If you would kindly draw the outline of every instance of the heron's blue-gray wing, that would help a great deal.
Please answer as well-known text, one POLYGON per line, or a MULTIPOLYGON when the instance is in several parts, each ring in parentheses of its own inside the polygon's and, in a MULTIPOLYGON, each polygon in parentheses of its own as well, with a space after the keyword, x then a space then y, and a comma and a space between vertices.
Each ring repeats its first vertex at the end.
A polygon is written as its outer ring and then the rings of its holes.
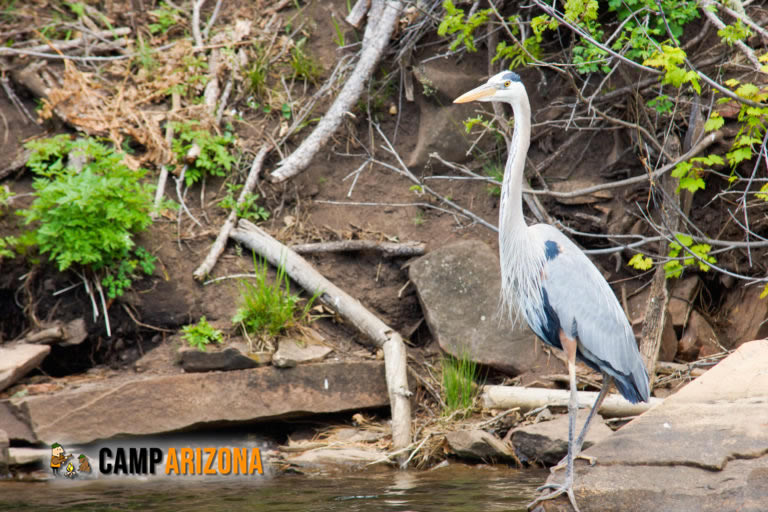
POLYGON ((551 308, 559 327, 567 336, 578 339, 579 358, 593 368, 606 373, 615 379, 617 387, 624 397, 633 402, 646 401, 649 395, 648 377, 630 325, 614 293, 598 269, 576 245, 556 229, 548 225, 535 225, 534 229, 540 241, 544 243, 546 258, 543 270, 542 289, 545 296, 545 308, 551 308))

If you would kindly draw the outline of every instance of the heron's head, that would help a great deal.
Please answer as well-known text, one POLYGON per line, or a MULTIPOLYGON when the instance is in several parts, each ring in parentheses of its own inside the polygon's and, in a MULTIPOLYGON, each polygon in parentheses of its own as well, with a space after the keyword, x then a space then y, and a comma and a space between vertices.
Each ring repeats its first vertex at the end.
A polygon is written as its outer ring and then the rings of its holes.
POLYGON ((511 103, 522 96, 526 95, 525 89, 520 78, 516 73, 509 71, 504 71, 492 77, 484 84, 463 94, 454 100, 454 103, 464 103, 472 101, 501 101, 511 103))

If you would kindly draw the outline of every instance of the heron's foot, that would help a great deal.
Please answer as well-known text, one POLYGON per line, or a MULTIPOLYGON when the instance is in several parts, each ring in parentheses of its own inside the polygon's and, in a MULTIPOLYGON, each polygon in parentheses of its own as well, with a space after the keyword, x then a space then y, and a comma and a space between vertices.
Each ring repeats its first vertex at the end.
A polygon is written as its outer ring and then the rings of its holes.
POLYGON ((562 484, 546 484, 538 488, 537 491, 542 491, 546 489, 552 489, 552 492, 543 496, 539 497, 527 505, 527 509, 531 509, 539 503, 556 498, 563 494, 567 495, 572 506, 575 512, 580 512, 576 502, 573 490, 573 482, 566 482, 562 484))
MULTIPOLYGON (((574 455, 574 459, 580 459, 584 460, 588 462, 590 466, 594 466, 597 461, 597 457, 590 456, 582 454, 574 455)), ((557 465, 550 467, 550 473, 554 474, 555 472, 566 468, 567 464, 567 454, 557 465)))

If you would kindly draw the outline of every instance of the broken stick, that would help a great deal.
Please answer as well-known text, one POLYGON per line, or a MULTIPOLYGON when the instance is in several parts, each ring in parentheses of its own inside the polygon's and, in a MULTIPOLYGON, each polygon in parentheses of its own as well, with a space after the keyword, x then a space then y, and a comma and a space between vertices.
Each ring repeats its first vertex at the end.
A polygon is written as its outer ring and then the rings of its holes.
MULTIPOLYGON (((484 408, 491 409, 504 409, 519 408, 522 412, 545 406, 558 406, 567 407, 569 399, 570 392, 566 390, 539 388, 529 388, 514 386, 487 385, 482 388, 480 399, 484 408)), ((650 398, 649 402, 631 403, 618 394, 608 394, 602 404, 598 412, 605 417, 623 417, 639 415, 664 400, 658 398, 650 398)), ((578 395, 579 407, 589 408, 595 401, 599 393, 579 391, 578 395)))
POLYGON ((203 262, 193 273, 194 278, 199 281, 203 279, 210 273, 226 246, 227 241, 234 226, 237 220, 237 207, 242 205, 255 186, 264 161, 272 145, 265 145, 258 152, 253 161, 247 178, 236 204, 233 208, 221 229, 215 241, 203 262))
POLYGON ((270 174, 273 182, 281 182, 299 174, 307 168, 314 156, 326 143, 340 125, 345 114, 352 109, 362 93, 364 86, 384 52, 396 25, 403 2, 386 0, 374 0, 368 15, 368 23, 364 34, 361 55, 351 75, 326 113, 312 132, 293 153, 281 162, 279 167, 270 174))
POLYGON ((287 275, 310 293, 320 292, 319 299, 323 304, 332 309, 353 326, 376 346, 383 350, 385 362, 385 372, 391 408, 393 450, 399 450, 409 446, 411 439, 411 417, 410 394, 407 378, 406 352, 401 336, 355 299, 329 281, 313 268, 306 260, 253 224, 245 220, 240 220, 238 227, 232 231, 230 237, 258 253, 273 265, 283 267, 287 275))
POLYGON ((291 249, 300 254, 304 254, 328 252, 347 252, 369 250, 378 251, 382 252, 384 257, 390 258, 395 257, 402 257, 419 256, 425 254, 425 245, 420 242, 407 242, 403 243, 383 242, 379 242, 372 240, 344 240, 340 241, 336 241, 317 243, 300 244, 291 246, 291 249))

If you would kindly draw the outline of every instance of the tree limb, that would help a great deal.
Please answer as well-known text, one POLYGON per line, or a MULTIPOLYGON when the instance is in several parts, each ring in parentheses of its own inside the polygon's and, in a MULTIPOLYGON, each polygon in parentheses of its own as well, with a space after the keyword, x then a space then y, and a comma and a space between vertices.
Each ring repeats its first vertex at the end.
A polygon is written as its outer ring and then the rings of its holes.
POLYGON ((369 21, 364 34, 361 56, 350 78, 346 83, 325 115, 312 132, 291 155, 281 162, 279 167, 270 174, 273 182, 282 182, 304 171, 314 156, 326 143, 341 123, 344 115, 352 108, 362 93, 365 81, 369 78, 385 49, 397 22, 402 5, 401 1, 375 0, 372 4, 368 17, 369 21))

